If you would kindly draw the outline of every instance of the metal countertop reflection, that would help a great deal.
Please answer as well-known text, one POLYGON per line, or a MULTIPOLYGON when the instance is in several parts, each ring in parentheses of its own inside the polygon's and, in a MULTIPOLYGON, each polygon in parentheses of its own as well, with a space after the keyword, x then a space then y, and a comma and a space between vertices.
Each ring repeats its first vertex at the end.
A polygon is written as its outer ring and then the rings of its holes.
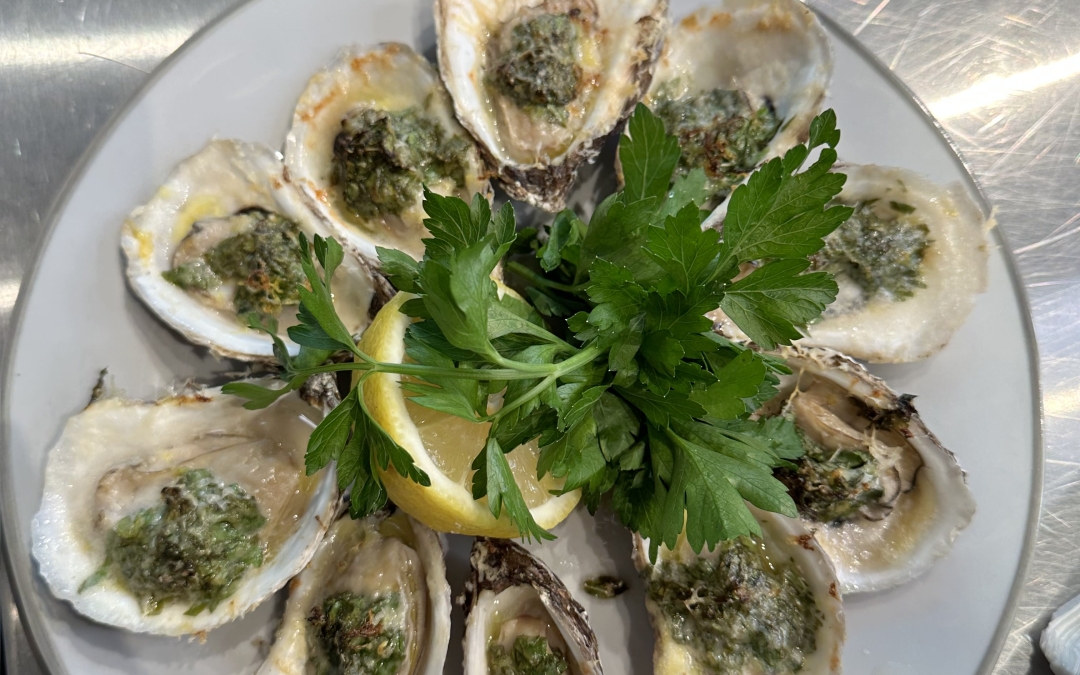
MULTIPOLYGON (((1043 504, 1033 557, 1013 625, 994 674, 1050 673, 1036 643, 1051 610, 1080 592, 1080 20, 1076 0, 809 0, 811 4, 857 36, 918 95, 951 136, 996 211, 998 223, 1012 251, 1031 304, 1040 353, 1044 414, 1045 471, 1043 504)), ((9 0, 0 4, 0 222, 0 342, 5 340, 23 272, 36 255, 47 215, 76 162, 100 130, 158 64, 195 32, 238 0, 191 0, 149 3, 138 0, 9 0)), ((0 566, 0 604, 3 627, 3 659, 8 673, 40 674, 26 643, 0 566)))

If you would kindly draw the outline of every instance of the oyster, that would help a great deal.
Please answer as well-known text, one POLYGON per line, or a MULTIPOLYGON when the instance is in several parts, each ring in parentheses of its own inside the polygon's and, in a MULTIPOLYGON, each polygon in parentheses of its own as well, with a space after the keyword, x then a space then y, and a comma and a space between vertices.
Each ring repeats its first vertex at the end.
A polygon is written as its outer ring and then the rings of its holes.
POLYGON ((491 675, 504 672, 521 672, 524 663, 543 672, 576 675, 602 675, 596 639, 584 609, 546 566, 521 546, 508 540, 476 538, 471 554, 472 574, 466 585, 463 600, 466 612, 466 629, 464 645, 464 668, 466 675, 491 675))
POLYGON ((1050 623, 1043 631, 1040 641, 1040 645, 1044 654, 1050 663, 1051 669, 1055 675, 1080 675, 1080 595, 1065 604, 1053 613, 1050 623))
POLYGON ((832 271, 841 290, 837 299, 809 329, 801 344, 828 347, 871 362, 908 362, 923 359, 942 349, 971 313, 977 295, 986 290, 988 271, 988 222, 962 185, 940 186, 909 170, 869 165, 847 165, 837 168, 849 177, 836 201, 854 207, 855 215, 826 239, 826 246, 817 256, 814 268, 832 271))
POLYGON ((451 103, 435 69, 407 45, 387 42, 369 49, 352 48, 344 50, 336 61, 311 79, 297 104, 284 152, 288 175, 339 239, 370 260, 377 260, 376 246, 402 250, 418 260, 425 252, 420 238, 426 236, 421 190, 425 187, 442 195, 458 195, 468 201, 478 192, 490 197, 490 187, 473 141, 454 118, 451 103))
POLYGON ((262 411, 244 410, 242 399, 215 388, 190 391, 149 403, 112 397, 95 401, 68 421, 58 442, 48 455, 42 504, 32 523, 33 554, 52 593, 91 619, 133 631, 169 635, 201 633, 238 618, 278 590, 307 563, 322 538, 336 508, 336 482, 332 470, 306 477, 303 460, 310 431, 321 418, 321 412, 293 392, 262 411))
POLYGON ((634 560, 646 583, 646 603, 656 634, 653 671, 658 675, 690 675, 716 673, 759 673, 820 675, 840 673, 845 624, 836 577, 827 557, 814 545, 813 538, 798 520, 750 508, 761 527, 761 538, 744 537, 719 543, 714 550, 695 554, 683 536, 673 550, 660 546, 654 563, 650 562, 648 541, 635 534, 634 560))
MULTIPOLYGON (((299 235, 327 234, 284 177, 280 157, 266 146, 229 140, 214 140, 193 156, 180 163, 150 201, 134 210, 122 228, 121 243, 127 258, 127 274, 132 290, 157 316, 192 342, 209 347, 216 355, 245 360, 273 360, 273 343, 269 336, 248 326, 245 316, 258 314, 266 324, 278 320, 283 328, 294 323, 299 300, 297 287, 305 281, 296 240, 299 235)), ((333 282, 335 305, 348 330, 357 335, 369 324, 368 310, 374 290, 370 272, 357 258, 346 256, 333 282)), ((294 356, 300 347, 286 338, 287 347, 294 356)))
POLYGON ((806 455, 797 462, 797 469, 780 469, 776 476, 788 486, 804 521, 814 530, 816 539, 834 563, 843 593, 883 590, 903 583, 926 571, 939 558, 947 554, 959 532, 970 522, 976 505, 958 463, 925 426, 907 396, 897 396, 888 386, 849 358, 827 349, 790 347, 777 352, 794 374, 782 378, 779 395, 757 412, 759 416, 783 415, 793 420, 806 455))
POLYGON ((257 675, 303 675, 316 672, 385 673, 396 675, 442 675, 450 631, 450 589, 447 582, 442 543, 433 531, 402 513, 384 512, 356 521, 343 514, 332 526, 308 565, 291 583, 288 602, 273 647, 257 675))
POLYGON ((677 135, 682 152, 675 176, 684 176, 694 169, 703 169, 713 206, 722 201, 732 189, 765 160, 779 155, 807 138, 811 121, 819 113, 833 72, 830 42, 813 12, 797 0, 725 0, 710 9, 701 9, 685 17, 669 31, 652 83, 644 102, 663 120, 668 133, 677 135))
POLYGON ((436 0, 435 13, 440 69, 459 119, 478 141, 486 160, 510 196, 551 212, 562 209, 582 163, 594 161, 606 136, 629 114, 649 86, 665 23, 667 0, 436 0))

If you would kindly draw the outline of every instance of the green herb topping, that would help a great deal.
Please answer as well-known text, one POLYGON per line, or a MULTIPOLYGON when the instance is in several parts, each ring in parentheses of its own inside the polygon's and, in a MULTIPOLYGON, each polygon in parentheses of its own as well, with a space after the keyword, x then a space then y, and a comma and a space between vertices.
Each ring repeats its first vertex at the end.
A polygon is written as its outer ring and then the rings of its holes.
POLYGON ((930 243, 928 227, 909 216, 915 212, 914 207, 897 202, 889 202, 895 217, 885 218, 879 215, 882 206, 875 201, 860 201, 853 204, 854 214, 826 239, 826 245, 814 259, 814 269, 824 269, 838 276, 842 275, 858 285, 867 300, 880 293, 893 300, 901 300, 911 297, 917 289, 923 288, 921 269, 926 250, 930 243))
POLYGON ((611 599, 625 592, 628 588, 627 584, 622 580, 616 577, 605 575, 586 580, 583 584, 583 590, 590 595, 603 599, 611 599))
POLYGON ((806 453, 797 463, 797 469, 781 468, 777 470, 777 477, 787 485, 801 514, 817 522, 828 523, 849 520, 857 516, 862 507, 876 504, 885 494, 879 474, 879 463, 868 450, 851 449, 835 450, 826 448, 811 440, 799 429, 799 435, 806 453))
POLYGON ((448 134, 441 124, 415 106, 399 111, 389 111, 366 108, 353 109, 342 119, 342 130, 334 140, 331 181, 340 188, 344 204, 360 218, 372 218, 387 214, 399 215, 419 201, 424 185, 432 185, 450 179, 459 188, 464 186, 470 145, 463 136, 448 134))
POLYGON ((816 634, 824 620, 806 580, 794 564, 769 558, 761 544, 749 538, 744 537, 719 544, 715 563, 707 558, 699 558, 688 564, 666 561, 660 562, 646 580, 646 594, 662 611, 672 638, 678 643, 689 647, 705 673, 712 675, 736 675, 746 672, 760 672, 767 675, 798 672, 802 669, 805 657, 816 651, 816 634))
POLYGON ((389 618, 400 606, 400 596, 395 592, 377 599, 348 592, 342 592, 327 597, 320 606, 313 607, 308 618, 310 632, 319 648, 313 651, 310 661, 320 675, 396 675, 405 658, 407 645, 404 631, 397 627, 388 626, 389 618))
POLYGON ((540 14, 511 27, 508 43, 494 61, 491 77, 495 87, 522 109, 537 109, 553 113, 556 121, 564 125, 567 113, 564 108, 578 96, 582 72, 575 59, 578 37, 574 21, 566 14, 540 14))
POLYGON ((194 615, 206 609, 212 611, 223 601, 233 594, 246 570, 262 565, 263 553, 258 534, 265 522, 254 499, 238 485, 223 485, 205 468, 183 471, 176 482, 162 489, 160 504, 140 511, 119 521, 107 537, 105 566, 82 585, 84 589, 99 583, 109 571, 141 602, 144 612, 155 615, 170 603, 190 604, 187 614, 194 615))
POLYGON ((515 640, 512 648, 509 653, 499 644, 491 644, 488 649, 488 675, 563 675, 569 672, 568 662, 560 650, 552 649, 548 641, 543 636, 519 636, 515 640))
POLYGON ((714 201, 722 200, 763 158, 769 143, 775 136, 782 123, 769 101, 755 109, 745 92, 719 89, 676 99, 663 97, 655 106, 655 112, 664 122, 666 131, 677 136, 682 153, 676 172, 676 176, 686 176, 693 168, 705 171, 708 191, 714 201))
POLYGON ((265 317, 277 317, 285 306, 299 304, 298 288, 305 280, 296 241, 300 230, 296 223, 280 215, 255 207, 237 212, 229 220, 241 220, 233 226, 242 232, 217 244, 198 259, 185 263, 163 273, 166 280, 186 290, 209 291, 226 282, 236 282, 233 301, 237 314, 242 316, 253 312, 265 317))
POLYGON ((838 288, 827 273, 806 271, 823 238, 851 215, 849 207, 827 205, 842 188, 846 176, 832 172, 839 136, 831 110, 812 123, 808 142, 765 164, 732 194, 723 234, 701 229, 703 194, 696 179, 672 179, 680 154, 678 143, 646 107, 638 105, 619 150, 626 188, 602 201, 587 224, 570 211, 557 216, 542 241, 534 229, 518 232, 509 202, 495 213, 480 194, 471 203, 426 192, 426 253, 419 263, 398 250, 378 249, 382 270, 399 290, 414 294, 400 309, 414 319, 404 338, 408 363, 377 362, 359 348, 334 311, 328 284, 344 255, 337 241, 315 237, 313 251, 301 237, 302 262, 311 289, 301 289, 300 323, 287 332, 303 349, 294 359, 276 339, 284 388, 270 389, 242 382, 225 388, 248 399, 247 408, 265 407, 318 372, 358 370, 357 384, 311 435, 306 459, 309 474, 336 460, 340 486, 351 489, 353 515, 371 514, 387 501, 378 470, 393 469, 424 486, 431 480, 369 414, 362 393, 366 377, 378 372, 412 376, 405 384, 413 403, 490 426, 486 443, 473 462, 472 492, 497 518, 506 512, 525 538, 551 538, 533 521, 505 454, 533 438, 539 443, 538 473, 564 479, 564 491, 580 489, 593 510, 607 493, 622 522, 654 543, 673 547, 684 529, 694 550, 761 529, 744 503, 794 516, 798 510, 772 470, 802 455, 800 444, 777 440, 792 423, 782 418, 752 422, 749 414, 775 395, 779 374, 789 372, 782 362, 717 336, 704 313, 719 307, 765 350, 801 337, 798 327, 814 319, 834 300, 838 288), (507 268, 524 287, 533 305, 497 293, 490 274, 508 253, 507 268), (323 363, 329 349, 349 352, 354 361, 323 363), (741 262, 767 261, 737 282, 741 262), (503 407, 489 413, 488 396, 502 392, 503 407), (820 148, 818 160, 802 170, 811 151, 820 148))

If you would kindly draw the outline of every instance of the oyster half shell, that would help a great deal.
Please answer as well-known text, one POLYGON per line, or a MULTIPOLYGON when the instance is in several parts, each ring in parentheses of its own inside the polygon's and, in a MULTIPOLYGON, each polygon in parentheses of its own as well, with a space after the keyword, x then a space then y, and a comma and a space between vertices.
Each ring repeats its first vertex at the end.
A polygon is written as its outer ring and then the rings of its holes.
MULTIPOLYGON (((902 226, 924 228, 926 241, 918 271, 918 284, 908 297, 898 297, 884 290, 873 293, 862 290, 849 274, 835 274, 841 293, 820 320, 810 325, 800 344, 832 348, 856 358, 878 363, 908 362, 924 359, 943 348, 972 312, 977 295, 986 290, 988 274, 988 231, 991 226, 962 185, 939 186, 914 172, 905 169, 867 165, 843 165, 836 168, 849 176, 836 201, 851 206, 867 205, 867 210, 896 232, 902 226)), ((845 232, 843 226, 826 241, 836 239, 845 232)))
POLYGON ((708 184, 714 195, 713 205, 723 200, 731 189, 765 160, 778 156, 807 138, 811 121, 819 113, 832 76, 832 51, 827 36, 813 12, 797 0, 725 0, 690 14, 670 28, 645 103, 665 121, 668 132, 679 136, 683 154, 676 176, 698 167, 705 170, 708 184))
POLYGON ((547 659, 556 654, 567 663, 567 672, 573 675, 602 675, 596 639, 585 611, 548 567, 522 547, 512 541, 480 537, 475 540, 471 555, 472 572, 462 599, 466 613, 466 631, 464 643, 464 668, 466 675, 488 675, 491 671, 491 660, 504 657, 531 640, 533 648, 545 652, 547 659))
MULTIPOLYGON (((174 636, 208 631, 245 614, 279 589, 308 563, 333 517, 338 494, 332 470, 306 477, 303 458, 312 427, 323 413, 293 392, 262 411, 244 410, 244 400, 215 388, 190 391, 151 402, 109 398, 98 400, 68 421, 56 446, 49 452, 41 506, 32 523, 33 554, 52 593, 95 621, 135 631, 174 636), (227 567, 232 559, 210 560, 214 546, 191 548, 184 536, 218 526, 185 520, 185 503, 223 521, 217 525, 234 531, 239 521, 234 507, 239 500, 249 508, 252 500, 263 523, 243 545, 257 548, 259 555, 239 569, 227 567), (177 504, 176 529, 164 530, 156 539, 165 542, 156 557, 145 549, 128 549, 126 560, 106 560, 114 539, 152 522, 169 503, 177 504), (220 561, 223 570, 239 572, 227 586, 230 590, 199 611, 200 601, 181 594, 219 581, 212 567, 220 561), (145 588, 148 574, 160 588, 170 583, 175 599, 158 602, 132 590, 132 578, 145 588), (209 484, 205 499, 183 487, 195 476, 209 484), (186 546, 198 555, 176 553, 186 546)), ((210 529, 212 545, 222 530, 210 529)), ((222 554, 232 556, 238 549, 230 548, 222 554)))
POLYGON ((453 100, 457 116, 478 142, 485 159, 511 197, 552 212, 563 208, 581 163, 594 161, 605 138, 632 110, 648 88, 664 25, 667 0, 436 0, 435 9, 440 71, 453 100))
POLYGON ((369 48, 345 48, 333 63, 312 77, 299 99, 285 146, 287 173, 337 238, 371 261, 377 261, 376 246, 402 250, 419 260, 424 254, 421 238, 426 236, 421 187, 470 200, 476 192, 491 198, 486 172, 471 139, 454 118, 451 103, 435 69, 424 58, 402 43, 385 43, 369 48), (336 172, 335 153, 374 155, 376 164, 357 165, 363 176, 344 178, 336 172), (351 179, 359 199, 350 206, 344 194, 351 179), (362 133, 356 147, 350 147, 349 135, 354 131, 362 133), (345 129, 349 119, 360 120, 355 128, 345 129), (363 213, 353 207, 362 204, 363 213))
MULTIPOLYGON (((195 344, 206 346, 219 356, 244 360, 274 360, 272 339, 263 332, 250 328, 238 313, 241 285, 229 278, 201 289, 197 279, 186 288, 165 278, 186 265, 204 270, 206 256, 220 245, 251 234, 279 216, 289 221, 310 240, 316 234, 329 234, 312 212, 305 206, 297 190, 284 179, 280 155, 263 145, 230 140, 213 140, 193 156, 181 162, 148 203, 135 209, 122 227, 121 244, 127 259, 126 273, 132 290, 160 319, 195 344)), ((333 282, 336 309, 351 333, 358 336, 370 322, 368 310, 375 290, 368 267, 352 256, 346 256, 333 282)), ((293 356, 300 348, 285 336, 283 328, 295 323, 298 299, 281 307, 278 315, 282 336, 293 356)), ((277 246, 296 248, 292 233, 279 233, 277 246)), ((248 280, 248 288, 258 287, 257 269, 248 280)), ((294 265, 300 264, 297 250, 294 265)), ((293 278, 281 284, 293 284, 293 278)), ((293 289, 279 288, 284 293, 293 289)))
MULTIPOLYGON (((363 624, 378 637, 396 645, 394 650, 383 649, 384 661, 399 661, 395 675, 442 675, 450 632, 450 589, 446 579, 443 544, 436 533, 401 512, 384 511, 362 520, 353 520, 346 512, 332 525, 307 567, 290 583, 288 601, 273 647, 257 675, 304 675, 320 671, 319 666, 330 661, 322 634, 327 637, 325 603, 346 594, 374 603, 383 603, 384 608, 363 624)), ((331 626, 341 632, 351 626, 331 626)))
POLYGON ((646 582, 646 605, 655 630, 654 671, 657 675, 705 675, 716 672, 837 675, 841 672, 841 658, 845 634, 845 623, 835 572, 826 556, 800 520, 762 511, 748 505, 761 527, 761 539, 741 538, 720 544, 713 550, 695 554, 683 536, 673 550, 659 546, 655 563, 650 560, 650 542, 634 534, 634 561, 646 582), (720 622, 716 634, 707 634, 710 622, 720 622), (781 600, 776 594, 790 593, 795 599, 781 600))
POLYGON ((1080 675, 1080 595, 1055 611, 1048 626, 1043 630, 1040 641, 1041 649, 1050 663, 1051 669, 1055 675, 1080 675))
POLYGON ((782 378, 779 395, 757 413, 763 417, 782 413, 793 419, 804 440, 823 450, 829 462, 813 466, 808 456, 800 461, 800 470, 777 474, 789 486, 804 519, 835 566, 842 593, 877 591, 899 585, 922 574, 951 549, 954 540, 972 519, 976 504, 957 460, 924 425, 908 397, 897 395, 881 380, 854 361, 834 351, 818 348, 786 347, 777 351, 794 374, 782 378), (862 466, 858 458, 870 455, 874 460, 862 466), (832 509, 841 498, 847 501, 832 509))

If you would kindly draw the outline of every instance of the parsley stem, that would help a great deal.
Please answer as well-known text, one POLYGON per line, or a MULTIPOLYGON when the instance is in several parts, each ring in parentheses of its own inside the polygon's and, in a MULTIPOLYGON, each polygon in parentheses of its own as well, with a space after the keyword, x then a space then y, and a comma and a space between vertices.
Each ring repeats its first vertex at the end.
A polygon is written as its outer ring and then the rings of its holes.
POLYGON ((557 379, 557 375, 553 373, 545 378, 527 392, 502 407, 495 413, 485 417, 484 421, 489 421, 494 423, 501 419, 506 415, 536 398, 546 389, 550 387, 557 379))
POLYGON ((519 262, 511 261, 506 264, 506 268, 526 280, 535 285, 549 288, 570 293, 576 293, 584 289, 584 285, 569 285, 549 280, 519 262))
MULTIPOLYGON (((373 373, 377 372, 456 379, 504 381, 536 379, 539 375, 534 371, 525 371, 513 369, 446 368, 406 363, 390 363, 372 361, 368 362, 334 363, 312 368, 293 371, 293 377, 306 378, 319 373, 349 371, 367 371, 373 373)), ((548 365, 541 374, 549 374, 561 364, 554 366, 548 365)))

